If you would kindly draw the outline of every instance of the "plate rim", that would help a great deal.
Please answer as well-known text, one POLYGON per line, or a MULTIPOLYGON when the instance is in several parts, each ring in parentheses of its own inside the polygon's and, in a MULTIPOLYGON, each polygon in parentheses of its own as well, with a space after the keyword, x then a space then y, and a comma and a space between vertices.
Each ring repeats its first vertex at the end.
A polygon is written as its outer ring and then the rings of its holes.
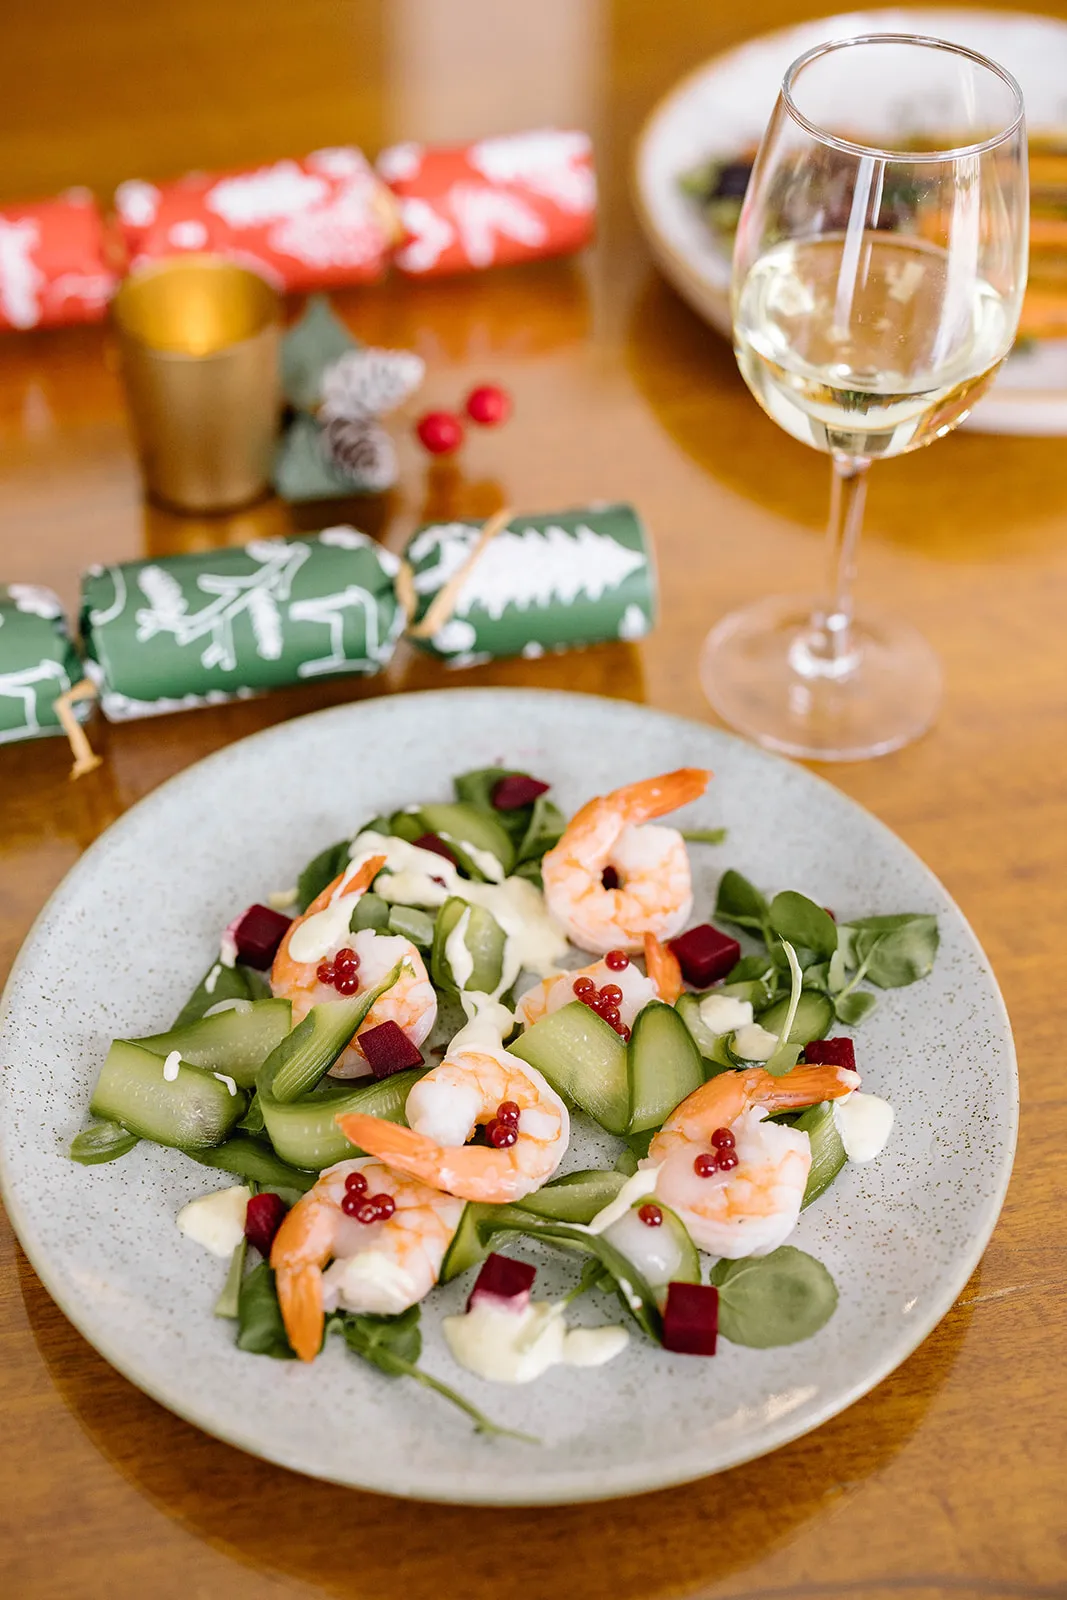
MULTIPOLYGON (((831 24, 848 17, 864 16, 874 23, 884 17, 954 17, 965 21, 997 18, 1009 23, 1038 24, 1062 33, 1067 47, 1067 18, 1029 11, 1010 12, 998 7, 960 6, 923 6, 913 10, 901 5, 835 12, 750 35, 710 55, 682 75, 656 101, 642 119, 634 140, 628 172, 628 191, 645 242, 671 284, 697 314, 728 342, 732 336, 728 286, 717 285, 660 230, 649 203, 643 170, 645 150, 659 124, 667 119, 677 102, 714 67, 721 67, 753 44, 766 45, 822 23, 831 24)), ((995 405, 1010 413, 1041 404, 1065 410, 1059 429, 1067 435, 1067 382, 1062 388, 1006 389, 995 394, 995 405)), ((977 432, 1027 433, 1027 429, 972 425, 977 432)), ((1053 430, 1041 430, 1047 437, 1053 430)))
MULTIPOLYGON (((987 983, 1003 1033, 1005 1075, 1010 1114, 1002 1162, 984 1221, 944 1274, 926 1316, 911 1325, 882 1360, 844 1390, 837 1391, 793 1426, 788 1416, 775 1422, 773 1443, 752 1443, 713 1467, 693 1463, 692 1453, 676 1471, 643 1472, 639 1460, 613 1468, 610 1486, 591 1482, 559 1493, 553 1491, 551 1479, 514 1493, 505 1478, 491 1496, 420 1487, 415 1472, 403 1482, 363 1480, 310 1467, 286 1454, 284 1440, 275 1448, 233 1426, 223 1431, 194 1406, 170 1397, 139 1358, 111 1354, 107 1334, 98 1337, 83 1326, 76 1293, 67 1294, 60 1267, 53 1273, 47 1250, 28 1246, 23 1235, 24 1209, 12 1186, 4 1127, 0 1119, 0 1197, 17 1240, 45 1290, 87 1343, 124 1378, 158 1404, 206 1434, 258 1458, 321 1481, 416 1502, 465 1505, 532 1506, 594 1503, 677 1487, 754 1461, 808 1434, 851 1407, 904 1363, 946 1316, 981 1259, 1000 1218, 1013 1171, 1018 1137, 1020 1102, 1017 1054, 1009 1015, 990 961, 963 909, 924 860, 880 818, 809 766, 755 745, 722 728, 639 702, 557 689, 459 686, 390 694, 328 707, 277 723, 214 750, 161 782, 119 816, 75 861, 42 905, 17 953, 0 998, 0 1031, 2 1035, 22 967, 28 965, 37 930, 72 880, 80 876, 90 860, 105 855, 111 837, 130 825, 130 818, 214 763, 224 764, 237 749, 252 742, 283 739, 288 729, 314 718, 342 722, 368 706, 399 698, 407 702, 476 697, 607 704, 710 734, 770 764, 800 770, 875 827, 918 868, 959 917, 987 983)), ((0 1079, 0 1104, 11 1091, 0 1079)))

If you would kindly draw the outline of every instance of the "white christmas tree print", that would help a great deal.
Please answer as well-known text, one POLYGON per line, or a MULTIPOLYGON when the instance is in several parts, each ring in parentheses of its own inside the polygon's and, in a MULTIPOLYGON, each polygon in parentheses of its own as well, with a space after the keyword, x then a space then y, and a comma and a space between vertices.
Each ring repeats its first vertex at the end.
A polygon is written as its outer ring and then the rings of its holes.
MULTIPOLYGON (((579 522, 572 534, 560 526, 501 531, 485 548, 464 583, 453 611, 453 617, 464 618, 479 606, 496 622, 510 605, 520 610, 570 605, 580 598, 596 601, 646 565, 646 556, 579 522)), ((436 562, 417 571, 414 578, 416 593, 435 594, 464 563, 477 538, 478 530, 460 522, 424 529, 411 544, 410 557, 415 564, 436 553, 436 562)))
POLYGON ((289 601, 293 577, 311 553, 303 543, 256 541, 246 546, 248 555, 260 565, 252 574, 199 575, 196 588, 213 597, 207 604, 192 612, 181 586, 169 571, 153 565, 142 568, 137 577, 138 586, 151 604, 136 611, 136 638, 143 643, 162 633, 170 634, 181 648, 208 638, 200 657, 202 666, 232 673, 238 665, 232 627, 238 616, 248 613, 260 659, 275 660, 281 657, 283 640, 279 601, 289 601))

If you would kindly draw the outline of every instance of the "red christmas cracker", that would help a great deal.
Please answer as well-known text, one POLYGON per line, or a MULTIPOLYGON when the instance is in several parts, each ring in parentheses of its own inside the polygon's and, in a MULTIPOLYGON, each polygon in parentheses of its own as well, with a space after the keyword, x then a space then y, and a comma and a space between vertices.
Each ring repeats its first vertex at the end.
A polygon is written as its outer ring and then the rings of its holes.
POLYGON ((0 328, 24 329, 100 320, 118 280, 105 255, 105 231, 101 212, 89 190, 73 189, 55 198, 31 203, 11 204, 0 209, 0 328))
POLYGON ((417 276, 459 273, 577 251, 590 241, 595 227, 596 183, 589 137, 581 132, 548 129, 483 140, 464 146, 427 148, 414 144, 398 144, 380 154, 376 168, 397 196, 406 239, 394 258, 403 273, 417 276))
POLYGON ((192 173, 176 181, 157 185, 137 180, 124 181, 115 193, 116 206, 132 267, 186 252, 216 252, 259 272, 281 290, 297 292, 380 279, 399 233, 396 202, 357 148, 322 149, 300 159, 286 159, 257 168, 218 174, 192 173))

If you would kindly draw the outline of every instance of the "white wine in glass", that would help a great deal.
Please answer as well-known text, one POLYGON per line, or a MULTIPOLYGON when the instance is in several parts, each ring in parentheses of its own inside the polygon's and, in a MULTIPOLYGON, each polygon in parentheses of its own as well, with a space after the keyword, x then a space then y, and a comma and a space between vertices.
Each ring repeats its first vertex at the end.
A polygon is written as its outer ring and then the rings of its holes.
POLYGON ((907 623, 853 611, 851 588, 867 472, 871 461, 920 448, 955 428, 989 385, 1013 343, 1027 274, 1028 186, 1023 108, 1018 86, 1003 69, 961 46, 908 35, 871 35, 829 43, 805 54, 790 68, 756 160, 739 224, 734 261, 733 311, 735 350, 744 380, 767 413, 792 436, 831 455, 834 473, 826 589, 818 601, 772 598, 724 618, 708 637, 700 666, 705 691, 724 719, 764 744, 804 758, 849 760, 886 752, 921 734, 937 714, 941 673, 933 651, 907 623), (899 129, 900 105, 915 107, 906 135, 899 129))

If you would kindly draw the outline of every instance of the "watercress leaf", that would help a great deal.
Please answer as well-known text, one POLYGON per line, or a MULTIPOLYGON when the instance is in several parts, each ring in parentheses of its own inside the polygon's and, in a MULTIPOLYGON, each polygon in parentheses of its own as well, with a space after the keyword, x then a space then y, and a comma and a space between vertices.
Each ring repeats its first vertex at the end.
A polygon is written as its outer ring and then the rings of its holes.
POLYGON ((686 842, 719 845, 726 841, 728 830, 724 827, 708 829, 700 829, 680 830, 683 838, 686 842))
POLYGON ((517 862, 535 861, 539 862, 546 852, 555 846, 566 828, 566 821, 560 809, 543 793, 533 803, 528 824, 517 849, 517 862))
POLYGON ((238 962, 231 968, 216 961, 205 975, 176 1018, 172 1026, 176 1028, 201 1019, 212 1006, 223 1000, 257 1000, 270 997, 272 992, 265 975, 238 962))
POLYGON ((498 784, 506 777, 526 777, 530 775, 517 770, 500 767, 489 767, 458 775, 453 782, 457 801, 471 805, 492 815, 494 819, 508 834, 516 848, 528 830, 533 809, 532 804, 509 811, 498 811, 492 802, 492 794, 498 784))
POLYGON ((527 879, 538 888, 543 888, 543 882, 540 859, 521 862, 516 865, 511 875, 527 879))
POLYGON ((860 967, 865 966, 866 979, 882 989, 906 986, 928 975, 933 967, 939 943, 939 935, 936 917, 930 914, 902 914, 891 917, 871 917, 855 921, 850 925, 855 932, 854 949, 860 967))
POLYGON ((818 957, 828 959, 838 948, 838 930, 833 920, 824 909, 799 892, 786 890, 776 895, 770 905, 769 914, 770 925, 775 933, 795 946, 815 952, 818 957))
POLYGON ((729 986, 751 982, 761 982, 769 995, 777 985, 777 974, 770 956, 764 952, 742 956, 726 976, 725 985, 729 986))
POLYGON ((804 968, 803 975, 803 988, 809 990, 817 990, 823 992, 827 991, 829 976, 829 962, 819 961, 811 964, 804 968))
POLYGON ((79 1164, 88 1165, 101 1164, 118 1158, 126 1154, 139 1142, 139 1138, 117 1123, 107 1120, 94 1122, 77 1134, 70 1145, 69 1158, 79 1164))
POLYGON ((831 994, 835 994, 845 987, 847 982, 846 963, 840 947, 831 958, 828 964, 826 987, 831 994))
POLYGON ((241 1350, 278 1359, 294 1359, 295 1355, 288 1341, 276 1292, 274 1274, 268 1263, 264 1260, 241 1281, 237 1312, 238 1327, 236 1343, 241 1350))
POLYGON ((628 1178, 634 1175, 638 1169, 638 1156, 630 1149, 623 1149, 614 1163, 614 1170, 621 1173, 628 1178))
POLYGON ((406 1377, 435 1392, 465 1413, 474 1424, 476 1431, 492 1435, 506 1435, 534 1443, 530 1436, 499 1427, 456 1391, 420 1368, 417 1364, 421 1352, 420 1307, 416 1305, 397 1316, 345 1315, 342 1331, 347 1345, 357 1355, 391 1377, 406 1377))
POLYGON ((720 919, 753 930, 766 939, 767 930, 769 926, 769 906, 764 896, 743 875, 729 868, 720 879, 714 915, 720 919))
POLYGON ((761 1064, 769 1074, 775 1077, 780 1077, 791 1071, 798 1061, 804 1047, 801 1043, 795 1044, 780 1044, 771 1057, 761 1064))
POLYGON ((310 903, 336 878, 345 870, 350 858, 350 840, 344 839, 328 847, 313 858, 300 873, 297 884, 297 902, 301 912, 305 911, 310 903))
POLYGON ((859 965, 855 950, 856 932, 852 927, 846 924, 838 924, 838 954, 847 969, 854 969, 859 965))
POLYGON ((709 1281, 719 1289, 719 1333, 730 1342, 754 1348, 767 1348, 791 1344, 812 1336, 826 1324, 836 1308, 838 1296, 832 1276, 819 1261, 795 1247, 784 1245, 766 1256, 720 1261, 712 1268, 709 1281))
POLYGON ((258 1093, 254 1092, 244 1115, 237 1124, 237 1128, 253 1136, 264 1134, 265 1122, 258 1093))
POLYGON ((346 1343, 357 1354, 391 1376, 406 1376, 408 1367, 417 1364, 421 1353, 420 1307, 416 1304, 398 1316, 383 1316, 367 1314, 345 1316, 343 1332, 346 1343))
POLYGON ((834 1007, 837 1020, 848 1026, 858 1026, 877 1005, 877 997, 865 991, 855 991, 835 998, 834 1007))

